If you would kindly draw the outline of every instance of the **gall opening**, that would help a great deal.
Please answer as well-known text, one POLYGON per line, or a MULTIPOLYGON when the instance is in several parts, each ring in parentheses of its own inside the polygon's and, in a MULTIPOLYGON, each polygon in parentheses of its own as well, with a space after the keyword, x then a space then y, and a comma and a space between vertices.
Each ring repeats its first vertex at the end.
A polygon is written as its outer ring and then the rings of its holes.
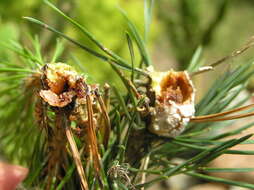
POLYGON ((159 98, 160 101, 164 103, 166 103, 170 100, 180 104, 182 104, 186 102, 191 101, 191 97, 193 92, 193 88, 188 77, 185 72, 174 72, 172 71, 162 79, 160 83, 161 91, 161 95, 159 98))

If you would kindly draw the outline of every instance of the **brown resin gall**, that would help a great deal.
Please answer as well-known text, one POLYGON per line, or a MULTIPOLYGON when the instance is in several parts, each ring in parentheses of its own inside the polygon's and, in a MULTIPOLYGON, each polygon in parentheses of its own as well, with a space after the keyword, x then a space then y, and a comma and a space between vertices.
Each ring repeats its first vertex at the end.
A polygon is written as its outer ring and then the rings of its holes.
POLYGON ((64 107, 70 103, 72 102, 73 97, 77 96, 76 95, 76 87, 80 77, 74 69, 70 66, 66 64, 62 63, 49 63, 51 64, 47 64, 44 68, 43 77, 43 82, 45 86, 46 90, 40 90, 39 94, 42 99, 50 105, 56 107, 64 107))
POLYGON ((192 81, 186 71, 180 72, 176 72, 171 70, 166 72, 159 72, 151 71, 150 75, 152 79, 152 89, 154 90, 156 98, 155 106, 152 110, 152 121, 149 127, 150 132, 160 136, 169 137, 174 137, 180 134, 193 116, 195 112, 194 104, 195 92, 192 81))

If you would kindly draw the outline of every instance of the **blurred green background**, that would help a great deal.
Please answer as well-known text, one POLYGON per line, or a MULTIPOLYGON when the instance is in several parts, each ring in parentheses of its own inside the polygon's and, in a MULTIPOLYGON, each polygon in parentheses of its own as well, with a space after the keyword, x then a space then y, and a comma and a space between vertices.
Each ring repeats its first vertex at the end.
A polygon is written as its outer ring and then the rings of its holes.
MULTIPOLYGON (((182 70, 186 68, 194 52, 200 44, 204 49, 204 62, 209 63, 223 56, 228 54, 242 45, 254 34, 254 1, 246 0, 156 0, 154 4, 152 24, 148 42, 149 51, 155 66, 158 70, 163 70, 172 68, 182 70)), ((54 4, 83 25, 102 42, 109 48, 126 59, 130 60, 127 43, 125 35, 126 28, 126 23, 119 11, 119 7, 123 8, 131 19, 137 26, 142 34, 144 26, 143 0, 108 0, 104 1, 100 0, 74 0, 70 1, 64 0, 53 0, 54 4)), ((15 0, 0 0, 0 43, 7 43, 11 40, 17 40, 26 46, 30 47, 29 36, 38 35, 41 42, 43 54, 47 63, 47 57, 50 57, 56 44, 56 35, 40 28, 22 19, 22 16, 28 16, 36 18, 45 22, 74 38, 78 41, 91 47, 95 48, 80 32, 76 30, 62 18, 44 4, 43 1, 33 0, 13 1, 15 0)), ((65 42, 65 50, 60 62, 71 62, 78 60, 83 65, 92 81, 101 83, 108 82, 114 82, 116 75, 112 74, 110 68, 105 64, 88 54, 68 43, 65 42)), ((0 46, 0 62, 9 61, 17 63, 18 59, 4 47, 0 46)), ((253 51, 250 51, 248 54, 235 59, 247 59, 251 57, 253 51)))

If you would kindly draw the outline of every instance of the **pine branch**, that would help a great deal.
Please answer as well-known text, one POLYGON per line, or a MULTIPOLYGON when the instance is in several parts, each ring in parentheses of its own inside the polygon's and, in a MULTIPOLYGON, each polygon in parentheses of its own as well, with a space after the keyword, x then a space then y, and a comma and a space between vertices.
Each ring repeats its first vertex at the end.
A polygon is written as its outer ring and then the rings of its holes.
MULTIPOLYGON (((130 53, 131 65, 124 59, 108 49, 85 28, 46 0, 46 4, 77 28, 101 50, 100 53, 38 20, 29 17, 25 18, 55 33, 96 57, 112 66, 112 72, 116 72, 126 91, 121 91, 115 87, 100 88, 99 85, 87 83, 84 70, 80 72, 75 71, 73 67, 63 63, 55 63, 59 58, 64 47, 59 41, 49 64, 45 64, 45 58, 40 52, 40 43, 37 37, 33 41, 33 51, 17 43, 7 47, 16 53, 22 60, 22 64, 6 63, 1 63, 0 70, 0 102, 1 106, 0 115, 1 124, 0 133, 2 152, 9 158, 25 164, 30 167, 30 174, 24 185, 28 187, 39 187, 43 189, 104 189, 143 189, 177 174, 184 174, 207 180, 243 187, 254 188, 252 184, 212 177, 201 172, 252 172, 254 168, 208 168, 206 164, 224 154, 254 155, 252 150, 229 150, 234 146, 253 142, 250 138, 252 134, 237 138, 231 137, 251 127, 254 123, 248 123, 234 130, 218 134, 208 133, 214 129, 230 127, 233 122, 213 123, 192 123, 196 116, 209 115, 198 119, 206 118, 211 119, 240 111, 245 111, 253 106, 239 108, 247 99, 242 100, 237 104, 230 107, 235 110, 217 114, 227 109, 245 87, 246 81, 253 75, 252 62, 244 63, 226 72, 213 84, 204 97, 195 107, 196 113, 189 118, 187 127, 180 122, 177 127, 184 127, 184 131, 178 134, 169 136, 168 128, 172 127, 174 123, 154 125, 159 116, 158 106, 162 106, 159 110, 166 110, 172 100, 176 104, 183 104, 183 99, 188 99, 194 92, 189 73, 197 71, 202 65, 201 58, 202 48, 197 49, 186 72, 179 71, 157 72, 151 70, 152 61, 148 52, 146 42, 151 18, 152 0, 146 8, 145 41, 128 17, 123 13, 129 28, 127 36, 127 45, 130 53), (184 163, 176 164, 171 160, 176 157, 184 157, 184 163), (137 60, 133 50, 137 46, 141 60, 137 60), (173 79, 181 81, 182 86, 176 83, 174 88, 170 86, 173 79), (146 182, 147 176, 153 174, 157 176, 152 180, 146 182), (146 66, 139 68, 134 67, 138 61, 146 66), (159 134, 152 131, 151 127, 160 132, 159 134), (16 151, 22 146, 22 152, 16 151), (109 89, 113 89, 113 93, 109 93, 109 89), (130 77, 125 71, 131 72, 130 77)), ((171 112, 162 117, 163 122, 169 116, 171 112)), ((235 53, 225 59, 231 58, 240 53, 235 53)))

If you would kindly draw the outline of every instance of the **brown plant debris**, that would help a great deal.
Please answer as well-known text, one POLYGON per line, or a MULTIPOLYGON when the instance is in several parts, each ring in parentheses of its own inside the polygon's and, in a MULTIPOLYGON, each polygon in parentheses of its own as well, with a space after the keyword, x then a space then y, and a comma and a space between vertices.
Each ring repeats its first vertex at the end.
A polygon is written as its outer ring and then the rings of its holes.
POLYGON ((72 156, 76 165, 78 173, 80 177, 81 187, 84 190, 88 190, 88 185, 82 163, 83 159, 80 154, 74 139, 72 131, 76 129, 71 127, 71 123, 74 122, 77 130, 79 131, 79 137, 84 140, 85 150, 86 150, 85 155, 92 159, 93 167, 97 177, 99 177, 101 168, 100 163, 100 154, 98 148, 98 144, 96 132, 99 128, 105 132, 103 141, 106 148, 109 139, 110 129, 110 121, 107 112, 107 103, 105 104, 103 99, 100 95, 97 85, 90 85, 86 84, 84 77, 80 76, 71 66, 63 63, 51 63, 45 65, 42 69, 40 75, 36 77, 37 81, 32 81, 39 84, 38 93, 40 99, 37 101, 35 109, 35 115, 39 125, 46 131, 48 148, 47 151, 48 159, 46 172, 47 174, 47 184, 46 189, 50 189, 59 183, 63 176, 61 171, 65 171, 65 165, 67 162, 68 152, 66 148, 68 141, 72 156), (50 110, 55 115, 49 119, 47 115, 50 110), (99 127, 97 120, 104 120, 99 127), (52 178, 56 178, 55 182, 52 178))

